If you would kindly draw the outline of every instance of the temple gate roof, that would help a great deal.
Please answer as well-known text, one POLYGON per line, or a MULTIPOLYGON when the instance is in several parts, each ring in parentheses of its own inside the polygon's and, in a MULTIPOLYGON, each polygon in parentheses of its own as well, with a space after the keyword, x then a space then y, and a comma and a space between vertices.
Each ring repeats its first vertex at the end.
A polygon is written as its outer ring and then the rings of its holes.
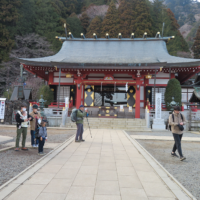
POLYGON ((85 39, 77 38, 67 38, 60 37, 60 40, 64 40, 62 46, 59 52, 52 56, 37 58, 17 58, 21 63, 26 65, 50 67, 55 66, 65 66, 63 67, 78 66, 82 67, 89 66, 111 66, 132 67, 151 66, 174 67, 185 67, 200 66, 200 59, 181 58, 181 57, 172 56, 167 52, 166 42, 173 37, 153 38, 136 38, 132 39, 124 38, 120 39, 116 38, 103 39, 103 38, 96 39, 90 38, 85 39))

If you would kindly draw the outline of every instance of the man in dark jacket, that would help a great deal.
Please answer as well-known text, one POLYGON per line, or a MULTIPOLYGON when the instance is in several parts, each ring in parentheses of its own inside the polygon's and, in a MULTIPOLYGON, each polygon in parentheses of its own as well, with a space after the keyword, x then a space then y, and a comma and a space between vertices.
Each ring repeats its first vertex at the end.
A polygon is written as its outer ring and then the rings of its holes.
POLYGON ((86 115, 88 111, 89 110, 84 111, 84 107, 82 104, 79 108, 79 110, 77 112, 77 123, 76 121, 77 128, 77 132, 75 140, 75 142, 84 142, 85 140, 84 141, 82 137, 83 133, 83 119, 86 115))
POLYGON ((21 135, 22 133, 22 150, 27 150, 29 149, 25 147, 26 138, 27 134, 28 122, 29 121, 34 119, 29 115, 28 114, 26 116, 22 115, 22 112, 26 112, 27 114, 26 108, 27 107, 26 104, 22 104, 21 107, 20 111, 17 111, 16 118, 17 125, 17 129, 16 146, 15 151, 19 151, 19 143, 21 135))

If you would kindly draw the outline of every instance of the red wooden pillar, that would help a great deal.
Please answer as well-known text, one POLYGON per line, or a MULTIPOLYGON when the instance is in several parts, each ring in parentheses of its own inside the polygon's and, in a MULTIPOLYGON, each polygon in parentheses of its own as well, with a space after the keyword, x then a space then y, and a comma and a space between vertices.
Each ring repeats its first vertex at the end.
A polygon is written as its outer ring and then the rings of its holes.
POLYGON ((82 89, 81 78, 78 78, 76 81, 76 108, 78 109, 81 104, 81 97, 82 89))
POLYGON ((175 74, 173 74, 175 73, 171 74, 171 79, 174 78, 175 78, 175 74))
POLYGON ((53 72, 49 72, 49 76, 48 79, 49 77, 48 82, 49 86, 50 85, 54 82, 53 77, 54 79, 54 73, 53 72))
POLYGON ((135 114, 135 118, 140 118, 140 80, 136 80, 136 99, 135 114))

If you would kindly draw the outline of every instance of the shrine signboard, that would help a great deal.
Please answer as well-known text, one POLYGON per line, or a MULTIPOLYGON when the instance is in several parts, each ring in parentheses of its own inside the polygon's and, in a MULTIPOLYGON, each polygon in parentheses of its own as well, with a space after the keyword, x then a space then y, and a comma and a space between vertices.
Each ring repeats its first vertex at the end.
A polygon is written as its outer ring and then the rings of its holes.
POLYGON ((4 120, 5 112, 5 104, 6 98, 0 98, 0 119, 1 121, 4 120))

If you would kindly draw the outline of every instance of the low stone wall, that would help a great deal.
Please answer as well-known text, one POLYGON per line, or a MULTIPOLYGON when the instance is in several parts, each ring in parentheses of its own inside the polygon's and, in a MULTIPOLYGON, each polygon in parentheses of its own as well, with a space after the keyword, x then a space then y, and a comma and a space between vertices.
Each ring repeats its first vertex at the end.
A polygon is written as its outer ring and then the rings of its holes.
POLYGON ((29 110, 29 102, 24 100, 11 101, 7 101, 6 99, 5 106, 5 115, 4 122, 0 122, 2 124, 16 124, 15 121, 14 119, 13 121, 13 111, 18 110, 20 110, 21 103, 22 105, 23 103, 27 105, 27 110, 29 110))
MULTIPOLYGON (((162 119, 166 120, 164 121, 166 122, 167 121, 169 117, 169 112, 171 111, 162 111, 162 119)), ((189 110, 184 110, 186 111, 181 111, 181 112, 186 118, 186 120, 189 120, 189 110)))
POLYGON ((48 122, 48 126, 51 127, 60 127, 60 126, 62 122, 62 117, 47 117, 48 122))
MULTIPOLYGON (((187 121, 186 125, 185 126, 185 130, 187 130, 188 132, 189 128, 189 122, 188 124, 189 116, 189 110, 184 110, 186 111, 181 111, 181 112, 185 117, 187 121)), ((166 124, 169 118, 169 112, 171 111, 162 111, 162 115, 161 113, 162 119, 164 119, 165 124, 166 124)), ((191 126, 193 126, 191 127, 196 126, 196 128, 191 128, 193 129, 191 130, 198 130, 199 132, 200 127, 200 123, 191 123, 191 126)), ((152 124, 153 118, 155 117, 150 117, 150 124, 152 124)), ((200 116, 200 111, 197 111, 196 114, 198 116, 200 116)))

